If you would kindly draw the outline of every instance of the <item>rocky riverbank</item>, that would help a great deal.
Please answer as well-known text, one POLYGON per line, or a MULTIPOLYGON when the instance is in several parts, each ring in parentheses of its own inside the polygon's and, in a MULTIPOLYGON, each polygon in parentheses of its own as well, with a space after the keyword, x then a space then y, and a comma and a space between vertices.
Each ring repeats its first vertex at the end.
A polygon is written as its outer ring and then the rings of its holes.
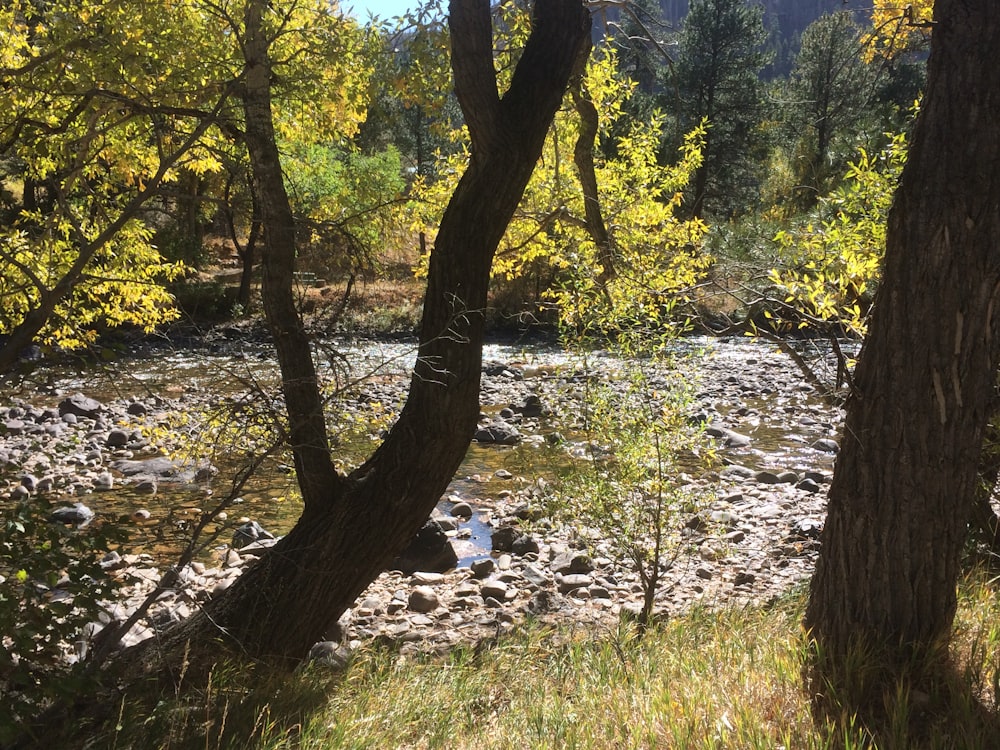
MULTIPOLYGON (((657 611, 667 616, 695 605, 718 606, 775 599, 810 576, 817 549, 841 415, 820 401, 790 360, 773 347, 742 341, 703 342, 705 351, 683 365, 695 391, 690 420, 704 423, 718 453, 717 467, 684 479, 708 500, 702 508, 676 518, 676 554, 657 595, 657 611)), ((527 617, 585 625, 606 624, 640 610, 643 588, 637 572, 616 558, 614 545, 594 530, 563 522, 546 513, 551 480, 505 468, 500 466, 459 475, 434 516, 460 561, 456 568, 384 572, 344 616, 330 642, 317 647, 317 656, 336 661, 349 649, 376 638, 405 650, 442 649, 491 637, 527 617)), ((167 460, 177 415, 220 396, 188 386, 179 397, 147 393, 100 401, 83 394, 48 393, 0 404, 0 472, 11 502, 38 495, 48 498, 61 523, 85 524, 102 495, 126 487, 133 498, 149 495, 148 507, 134 507, 133 522, 144 523, 158 514, 156 497, 171 483, 208 497, 218 479, 211 464, 167 460)), ((568 457, 583 448, 568 430, 580 419, 582 384, 588 379, 616 380, 616 362, 611 356, 592 355, 585 366, 552 349, 527 352, 502 347, 491 351, 483 374, 482 419, 477 438, 489 451, 542 450, 556 442, 568 457)), ((126 643, 136 642, 185 617, 225 588, 272 543, 267 534, 248 533, 232 539, 232 531, 257 519, 238 517, 215 519, 228 528, 225 544, 181 570, 178 583, 160 594, 145 620, 127 636, 126 643)), ((108 555, 104 567, 134 578, 101 620, 123 619, 159 581, 164 564, 147 553, 125 550, 108 555)), ((361 415, 373 403, 398 404, 405 388, 405 367, 365 384, 350 399, 361 415)), ((93 623, 84 636, 94 637, 104 623, 93 623)))

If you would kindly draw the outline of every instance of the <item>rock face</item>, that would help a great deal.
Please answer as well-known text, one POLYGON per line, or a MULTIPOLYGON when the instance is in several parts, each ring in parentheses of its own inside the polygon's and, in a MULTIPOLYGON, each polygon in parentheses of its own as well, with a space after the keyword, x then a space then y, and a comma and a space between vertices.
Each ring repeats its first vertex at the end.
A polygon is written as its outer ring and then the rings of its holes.
POLYGON ((454 568, 458 561, 457 555, 447 535, 436 520, 429 519, 395 560, 389 566, 389 570, 396 570, 408 575, 418 571, 431 572, 443 572, 454 568))

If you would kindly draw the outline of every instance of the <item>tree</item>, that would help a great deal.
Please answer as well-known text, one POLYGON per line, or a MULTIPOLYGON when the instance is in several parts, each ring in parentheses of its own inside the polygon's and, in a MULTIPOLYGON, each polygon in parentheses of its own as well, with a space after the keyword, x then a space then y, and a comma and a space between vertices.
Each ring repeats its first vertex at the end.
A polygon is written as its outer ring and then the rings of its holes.
POLYGON ((994 167, 1000 157, 1000 69, 989 63, 1000 42, 1000 9, 990 0, 936 0, 927 90, 911 139, 909 155, 889 217, 884 272, 848 402, 842 448, 830 492, 829 511, 805 620, 816 642, 825 679, 861 677, 849 669, 851 655, 866 654, 862 671, 877 674, 880 688, 905 673, 905 664, 934 665, 948 642, 956 606, 956 580, 975 490, 981 448, 989 419, 1000 357, 1000 257, 995 249, 1000 230, 1000 191, 994 167))
POLYGON ((469 164, 443 217, 430 261, 418 353, 406 403, 383 443, 364 464, 345 476, 336 472, 331 461, 316 376, 302 324, 291 302, 294 246, 289 203, 284 190, 270 112, 271 61, 268 41, 278 20, 266 13, 267 0, 248 0, 243 35, 246 64, 245 115, 265 238, 263 296, 281 367, 291 446, 304 504, 302 516, 290 532, 228 590, 191 618, 122 662, 134 666, 135 660, 169 672, 186 664, 189 676, 217 661, 220 644, 243 656, 291 661, 302 658, 314 642, 327 636, 338 618, 426 520, 464 456, 478 418, 484 311, 492 257, 541 153, 546 132, 572 76, 580 72, 589 43, 590 17, 580 0, 537 0, 530 34, 505 92, 496 86, 489 4, 486 0, 454 0, 449 8, 455 88, 471 137, 469 164))
POLYGON ((763 49, 766 39, 761 7, 748 5, 741 0, 694 0, 679 36, 679 53, 674 70, 680 97, 681 130, 686 133, 705 119, 709 125, 702 150, 703 162, 696 172, 690 198, 690 214, 701 218, 707 211, 730 215, 745 204, 754 185, 753 170, 759 159, 754 150, 761 145, 760 124, 765 114, 766 99, 760 73, 766 61, 763 49))
MULTIPOLYGON (((238 105, 242 65, 228 7, 208 0, 162 3, 64 1, 49 3, 9 2, 0 11, 2 50, 0 73, 7 84, 0 89, 0 158, 5 169, 4 182, 14 188, 0 235, 0 331, 9 335, 0 351, 0 372, 6 371, 33 340, 73 347, 93 340, 97 326, 133 323, 149 328, 176 314, 163 282, 178 276, 182 267, 165 261, 152 241, 151 208, 167 215, 185 201, 193 207, 192 190, 173 187, 186 180, 198 184, 239 160, 243 126, 238 105)), ((366 87, 367 67, 359 58, 356 28, 319 0, 289 0, 273 9, 286 21, 275 47, 281 84, 276 102, 279 135, 298 127, 319 137, 349 136, 364 110, 358 93, 366 87)))
POLYGON ((819 197, 827 192, 829 177, 843 172, 843 165, 832 161, 833 148, 838 138, 846 136, 850 143, 850 153, 856 148, 852 136, 859 132, 859 122, 875 92, 877 67, 865 60, 863 34, 850 12, 844 11, 821 16, 803 32, 800 50, 787 86, 786 118, 799 140, 799 161, 794 168, 803 187, 800 203, 806 207, 812 206, 819 197))

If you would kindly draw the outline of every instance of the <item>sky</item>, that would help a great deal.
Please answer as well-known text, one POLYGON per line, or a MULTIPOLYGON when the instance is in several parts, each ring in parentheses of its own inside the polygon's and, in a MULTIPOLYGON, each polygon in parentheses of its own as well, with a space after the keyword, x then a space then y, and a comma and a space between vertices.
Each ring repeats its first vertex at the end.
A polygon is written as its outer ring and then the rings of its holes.
POLYGON ((420 0, 340 0, 341 6, 346 9, 353 9, 353 14, 362 22, 367 19, 370 12, 384 19, 402 15, 405 11, 417 5, 420 0))

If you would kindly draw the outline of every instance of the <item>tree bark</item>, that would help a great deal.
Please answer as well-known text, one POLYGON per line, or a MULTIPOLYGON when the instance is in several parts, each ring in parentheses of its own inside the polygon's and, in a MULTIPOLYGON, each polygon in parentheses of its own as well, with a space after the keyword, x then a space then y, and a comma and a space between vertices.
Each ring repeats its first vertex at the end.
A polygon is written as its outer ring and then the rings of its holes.
POLYGON ((872 650, 890 671, 910 660, 934 656, 948 640, 955 611, 959 562, 977 482, 977 471, 1000 358, 1000 171, 1000 68, 990 62, 1000 47, 1000 6, 992 0, 937 0, 928 86, 889 221, 884 276, 848 403, 842 448, 830 493, 829 511, 805 620, 824 657, 841 663, 857 645, 872 650))
MULTIPOLYGON (((292 443, 306 507, 293 529, 221 596, 139 654, 147 667, 191 672, 215 663, 220 642, 237 655, 292 663, 304 657, 313 643, 327 637, 338 618, 409 540, 432 511, 464 457, 478 418, 485 305, 493 256, 542 151, 545 135, 579 60, 578 50, 589 40, 590 16, 580 0, 536 0, 531 34, 506 93, 500 97, 492 71, 492 46, 484 39, 490 23, 489 0, 452 0, 450 14, 456 93, 472 129, 471 160, 445 212, 431 255, 418 353, 407 400, 394 427, 370 459, 347 477, 329 480, 316 426, 292 443)), ((277 237, 291 228, 277 191, 261 202, 271 214, 265 216, 265 291, 271 322, 280 326, 282 373, 303 389, 316 389, 314 375, 304 375, 307 344, 299 341, 285 297, 290 291, 292 244, 276 248, 277 237)), ((262 130, 252 148, 265 148, 271 157, 254 159, 254 170, 279 170, 272 137, 262 130)), ((310 408, 293 409, 300 392, 286 389, 290 425, 314 421, 310 408)), ((267 63, 256 51, 261 70, 247 72, 247 87, 265 85, 267 63)), ((250 0, 259 13, 265 0, 250 0)), ((247 49, 255 49, 249 31, 249 14, 247 49)), ((265 102, 256 102, 263 120, 265 102)), ((251 115, 248 101, 248 144, 251 115)))

